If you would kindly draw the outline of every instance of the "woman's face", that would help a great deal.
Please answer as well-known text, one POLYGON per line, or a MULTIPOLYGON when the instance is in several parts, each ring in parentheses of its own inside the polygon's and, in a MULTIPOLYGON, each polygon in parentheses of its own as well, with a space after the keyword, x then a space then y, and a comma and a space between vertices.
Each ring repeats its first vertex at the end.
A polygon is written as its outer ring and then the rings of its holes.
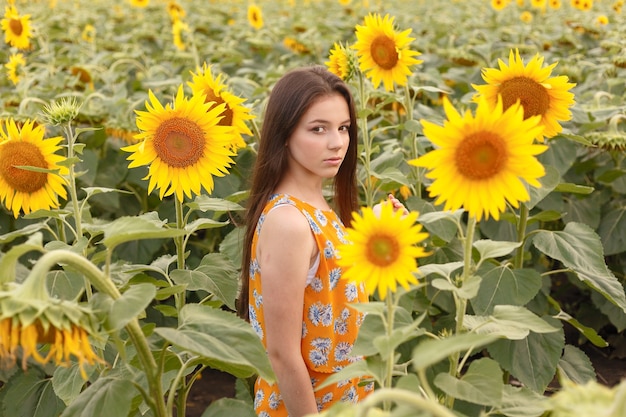
POLYGON ((350 142, 349 129, 351 122, 348 106, 344 97, 338 94, 319 97, 303 115, 293 133, 287 142, 289 158, 289 171, 302 175, 323 178, 331 178, 336 175, 347 151, 350 142))

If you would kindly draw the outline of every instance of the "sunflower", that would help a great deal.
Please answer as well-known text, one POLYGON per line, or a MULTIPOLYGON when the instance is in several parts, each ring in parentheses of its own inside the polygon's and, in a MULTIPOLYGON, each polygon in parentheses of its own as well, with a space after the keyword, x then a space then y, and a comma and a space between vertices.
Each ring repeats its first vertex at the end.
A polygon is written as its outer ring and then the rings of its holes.
POLYGON ((64 300, 52 299, 45 288, 45 277, 31 275, 22 283, 7 291, 0 292, 0 363, 11 366, 17 362, 18 355, 21 355, 21 365, 25 370, 30 357, 42 365, 52 362, 58 366, 68 366, 77 361, 83 379, 89 379, 84 365, 104 364, 103 360, 95 354, 91 346, 88 336, 95 333, 93 312, 74 302, 64 300), (47 345, 45 352, 39 349, 37 345, 47 345))
POLYGON ((172 21, 180 20, 186 16, 186 13, 183 7, 174 0, 169 0, 167 6, 167 11, 172 21))
POLYGON ((254 116, 249 114, 250 109, 244 106, 245 99, 239 97, 227 90, 226 85, 222 83, 222 73, 213 78, 210 66, 205 63, 202 69, 196 74, 192 73, 192 81, 188 83, 193 93, 204 94, 206 103, 212 102, 218 105, 225 104, 225 109, 222 114, 223 118, 217 123, 221 126, 230 126, 234 128, 233 145, 232 143, 233 150, 247 146, 242 135, 252 135, 252 133, 246 124, 246 121, 254 119, 254 116))
POLYGON ((531 0, 531 7, 541 9, 545 9, 546 5, 546 0, 531 0))
POLYGON ((500 11, 502 10, 508 5, 509 1, 507 0, 491 0, 491 6, 493 10, 500 11))
POLYGON ((30 15, 20 16, 15 6, 6 6, 4 18, 0 23, 2 29, 5 33, 5 42, 16 48, 24 50, 30 48, 30 39, 32 35, 30 24, 30 15))
POLYGON ((128 168, 149 165, 148 175, 144 178, 149 180, 148 193, 152 192, 155 188, 159 188, 159 198, 174 194, 179 201, 183 201, 183 194, 190 198, 192 193, 199 195, 202 187, 210 193, 214 187, 213 176, 224 176, 227 172, 227 168, 234 162, 231 158, 234 154, 230 148, 233 141, 233 127, 218 125, 226 106, 205 102, 205 95, 197 93, 188 99, 183 95, 183 87, 181 84, 173 103, 163 106, 151 91, 148 92, 150 102, 146 101, 147 111, 137 111, 137 126, 141 132, 135 137, 141 141, 121 149, 133 153, 127 159, 131 161, 128 168))
POLYGON ((599 25, 607 25, 609 22, 609 20, 607 16, 605 15, 599 15, 596 19, 596 23, 599 25))
POLYGON ((533 18, 533 16, 531 12, 527 11, 523 11, 520 15, 520 20, 525 23, 529 23, 532 22, 533 18))
POLYGON ((409 49, 409 45, 414 39, 409 36, 411 29, 400 32, 396 32, 393 26, 394 18, 386 14, 383 18, 378 14, 370 14, 364 18, 364 25, 356 25, 356 32, 357 42, 352 46, 357 52, 361 71, 371 79, 376 89, 382 80, 386 91, 392 91, 394 82, 400 86, 406 85, 408 77, 412 74, 410 67, 423 61, 413 58, 421 53, 409 49))
POLYGON ((342 276, 354 282, 363 282, 370 294, 377 289, 380 299, 385 300, 388 290, 395 293, 398 283, 407 290, 410 284, 418 283, 414 273, 418 271, 416 259, 428 255, 422 246, 417 245, 427 238, 428 234, 422 232, 422 226, 415 223, 419 215, 416 211, 405 215, 401 210, 394 211, 392 204, 384 201, 381 205, 380 214, 376 213, 373 208, 364 207, 361 214, 354 212, 351 227, 347 228, 346 239, 348 243, 338 246, 338 264, 346 270, 342 276))
POLYGON ((529 195, 525 183, 540 188, 538 179, 545 174, 545 169, 535 156, 545 151, 547 146, 533 143, 543 128, 540 116, 524 118, 524 110, 518 102, 505 109, 500 98, 494 107, 483 97, 479 100, 475 118, 469 110, 462 116, 455 110, 448 98, 444 96, 444 110, 447 118, 442 127, 422 119, 424 135, 439 148, 407 163, 429 169, 426 177, 434 180, 428 188, 431 197, 437 197, 435 204, 445 203, 444 210, 455 210, 462 207, 478 220, 491 217, 497 220, 505 209, 507 200, 513 207, 518 207, 520 201, 529 201, 529 195))
POLYGON ((249 24, 255 29, 261 29, 264 23, 263 22, 262 12, 259 6, 254 4, 250 4, 247 11, 247 16, 249 24))
POLYGON ((551 77, 551 73, 557 62, 542 69, 543 58, 537 53, 525 67, 517 49, 510 51, 508 67, 502 60, 498 60, 500 69, 490 68, 483 69, 482 76, 488 85, 471 85, 479 92, 474 95, 474 101, 478 101, 483 96, 493 106, 501 95, 505 109, 519 100, 523 106, 525 119, 537 115, 541 115, 541 124, 545 127, 539 139, 553 137, 563 130, 559 122, 570 120, 572 115, 569 109, 574 103, 574 94, 569 91, 576 84, 568 83, 568 76, 561 76, 551 77))
POLYGON ((353 53, 348 49, 339 43, 335 43, 329 53, 329 60, 325 63, 329 71, 343 79, 345 81, 349 81, 355 73, 356 67, 355 59, 353 53))
POLYGON ((135 7, 142 8, 144 8, 148 6, 149 2, 149 0, 130 0, 130 4, 135 7))
POLYGON ((90 24, 87 24, 83 29, 82 34, 81 32, 81 37, 85 42, 92 43, 94 42, 96 33, 96 30, 94 26, 90 24))
POLYGON ((561 8, 561 0, 549 0, 548 3, 550 8, 557 10, 561 8))
POLYGON ((177 49, 181 51, 185 51, 186 47, 182 37, 183 32, 189 32, 189 26, 180 19, 175 19, 172 23, 172 28, 173 42, 177 49))
POLYGON ((20 53, 10 55, 9 62, 5 66, 7 69, 7 77, 11 80, 14 85, 18 84, 21 78, 20 75, 23 71, 26 64, 24 57, 24 55, 20 53))
POLYGON ((43 125, 34 126, 34 121, 26 121, 20 129, 12 118, 4 123, 4 129, 0 129, 0 199, 17 219, 21 210, 26 214, 41 209, 55 208, 59 206, 58 197, 66 198, 65 179, 61 176, 69 173, 68 168, 61 164, 66 159, 55 152, 62 148, 58 144, 63 140, 62 136, 44 139, 45 129, 43 125))

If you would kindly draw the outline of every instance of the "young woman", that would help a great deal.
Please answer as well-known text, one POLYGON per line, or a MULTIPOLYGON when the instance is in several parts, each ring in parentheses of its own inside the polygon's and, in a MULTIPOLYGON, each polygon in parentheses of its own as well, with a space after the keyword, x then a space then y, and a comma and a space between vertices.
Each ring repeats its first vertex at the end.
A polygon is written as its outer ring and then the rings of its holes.
MULTIPOLYGON (((354 101, 349 89, 341 79, 321 66, 312 66, 289 71, 275 84, 267 103, 248 204, 242 273, 242 287, 238 306, 240 315, 249 320, 265 346, 278 382, 272 385, 259 377, 255 384, 255 411, 261 417, 299 417, 321 411, 338 401, 358 402, 372 390, 372 385, 355 378, 321 389, 315 389, 329 376, 357 359, 350 354, 363 318, 356 310, 350 308, 349 304, 369 300, 364 288, 341 278, 341 270, 336 263, 335 247, 344 240, 344 224, 349 224, 352 212, 357 209, 356 169, 357 165, 357 129, 354 101), (333 204, 337 215, 325 197, 327 180, 332 180, 333 204)), ((394 198, 395 207, 403 206, 394 198)))

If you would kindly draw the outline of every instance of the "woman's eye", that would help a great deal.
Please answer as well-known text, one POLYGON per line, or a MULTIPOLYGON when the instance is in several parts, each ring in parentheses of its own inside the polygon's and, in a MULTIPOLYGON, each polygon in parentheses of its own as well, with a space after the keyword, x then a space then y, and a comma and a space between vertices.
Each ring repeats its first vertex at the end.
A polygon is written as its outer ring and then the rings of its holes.
POLYGON ((349 131, 350 126, 349 126, 345 125, 347 126, 342 126, 340 127, 340 131, 346 132, 349 131))
POLYGON ((319 127, 314 127, 312 130, 313 132, 318 133, 323 133, 325 130, 325 128, 321 126, 317 126, 319 127))

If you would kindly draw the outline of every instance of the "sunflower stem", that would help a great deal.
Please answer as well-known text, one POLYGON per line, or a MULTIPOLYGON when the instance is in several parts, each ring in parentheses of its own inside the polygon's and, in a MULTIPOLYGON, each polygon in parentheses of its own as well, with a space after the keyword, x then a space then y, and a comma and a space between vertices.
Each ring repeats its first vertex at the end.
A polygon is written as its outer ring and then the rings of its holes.
MULTIPOLYGON (((174 240, 177 252, 177 267, 180 271, 185 269, 185 240, 184 236, 176 236, 174 240)), ((183 210, 183 202, 176 197, 175 199, 176 217, 176 225, 177 229, 182 230, 185 228, 185 220, 183 210)), ((184 292, 180 294, 176 294, 176 301, 177 311, 180 312, 185 303, 185 299, 184 292)))
MULTIPOLYGON (((476 220, 473 216, 469 216, 467 226, 467 231, 464 240, 464 265, 460 285, 461 287, 467 281, 473 272, 472 252, 474 236, 476 225, 476 220)), ((454 296, 456 309, 456 321, 454 334, 457 335, 463 332, 463 322, 467 307, 467 299, 460 297, 455 292, 454 296)), ((456 352, 455 354, 451 355, 450 360, 449 374, 454 377, 457 377, 459 370, 460 353, 456 352)), ((447 396, 447 404, 448 408, 452 409, 455 399, 453 396, 447 396)))
MULTIPOLYGON (((60 264, 68 264, 77 269, 98 290, 114 299, 119 299, 121 295, 118 289, 102 271, 85 257, 68 250, 60 249, 46 253, 37 261, 26 280, 36 280, 45 277, 52 268, 60 264)), ((125 327, 136 350, 146 376, 153 402, 150 406, 157 417, 170 417, 166 410, 163 391, 158 374, 157 364, 152 354, 147 340, 139 324, 138 318, 134 317, 125 327)))
POLYGON ((527 205, 523 203, 520 203, 520 208, 519 219, 517 227, 517 234, 518 238, 517 241, 522 243, 516 250, 514 261, 514 269, 520 269, 523 267, 524 257, 524 248, 525 244, 527 223, 528 221, 529 210, 527 205))
MULTIPOLYGON (((82 214, 79 204, 76 184, 75 163, 73 162, 75 154, 74 149, 76 137, 72 128, 71 121, 69 121, 64 129, 68 140, 67 158, 70 163, 68 168, 69 186, 70 196, 74 214, 75 226, 75 243, 77 243, 83 235, 82 226, 82 214)), ((91 300, 93 293, 91 286, 87 279, 84 277, 84 283, 87 299, 91 300)))
MULTIPOLYGON (((386 302, 387 309, 386 314, 386 330, 388 341, 391 341, 394 325, 394 313, 395 305, 394 301, 395 295, 394 293, 388 295, 386 302)), ((384 381, 384 388, 391 388, 392 386, 393 373, 395 358, 395 349, 390 349, 386 360, 387 370, 386 375, 384 381)))
POLYGON ((70 121, 65 129, 66 135, 68 139, 68 145, 67 158, 70 162, 68 169, 69 169, 69 186, 74 214, 76 231, 76 242, 83 236, 81 212, 79 206, 76 185, 76 177, 73 159, 75 155, 74 148, 76 138, 75 138, 70 121))
POLYGON ((359 95, 361 107, 360 115, 360 128, 362 133, 363 143, 363 149, 362 160, 365 173, 364 185, 365 201, 366 206, 370 207, 373 205, 374 193, 371 175, 371 161, 372 143, 368 128, 368 120, 366 110, 368 99, 366 95, 365 88, 364 76, 359 70, 359 95))
MULTIPOLYGON (((405 92, 404 97, 404 105, 407 118, 405 124, 413 120, 413 112, 414 104, 410 89, 407 83, 404 87, 405 92)), ((412 130, 408 131, 411 154, 409 155, 409 159, 414 159, 418 157, 419 153, 417 145, 417 135, 415 131, 412 130)), ((411 171, 415 180, 415 195, 421 199, 421 179, 419 167, 414 166, 410 166, 411 171)))

